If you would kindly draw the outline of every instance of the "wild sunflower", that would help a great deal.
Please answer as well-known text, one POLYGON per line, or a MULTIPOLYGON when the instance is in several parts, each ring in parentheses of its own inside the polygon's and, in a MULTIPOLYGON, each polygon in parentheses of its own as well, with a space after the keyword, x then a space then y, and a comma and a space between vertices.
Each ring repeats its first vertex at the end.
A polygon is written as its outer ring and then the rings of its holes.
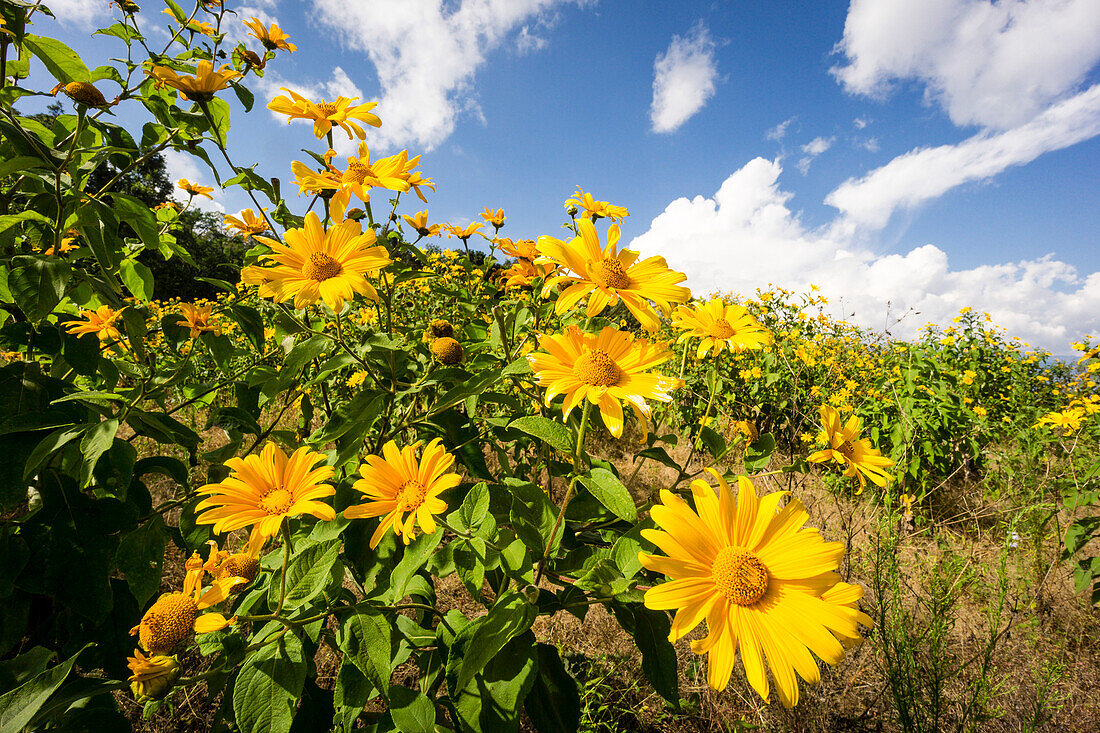
POLYGON ((682 386, 681 380, 645 372, 672 358, 672 353, 664 343, 650 344, 611 327, 605 327, 598 335, 585 333, 575 326, 570 326, 564 333, 538 336, 540 351, 529 354, 527 358, 541 385, 547 388, 545 399, 548 406, 556 395, 565 395, 562 410, 565 418, 585 399, 599 408, 605 425, 614 437, 621 437, 623 430, 623 413, 620 399, 628 401, 639 420, 647 419, 650 413, 646 399, 668 402, 672 399, 668 391, 682 386))
POLYGON ((190 329, 190 338, 196 338, 204 332, 218 333, 219 329, 212 321, 212 305, 206 305, 198 306, 188 303, 182 303, 180 306, 185 323, 190 329))
POLYGON ((426 205, 427 201, 421 189, 428 188, 435 191, 435 184, 432 178, 425 178, 420 171, 412 171, 408 170, 408 166, 419 161, 420 156, 417 156, 406 163, 407 182, 411 191, 426 205))
POLYGON ((550 262, 571 270, 576 276, 564 275, 548 280, 543 291, 544 298, 560 283, 570 284, 558 297, 555 308, 558 314, 565 313, 590 294, 586 314, 592 318, 620 299, 648 331, 656 331, 660 326, 660 319, 648 301, 653 300, 662 311, 670 312, 672 304, 687 301, 691 296, 689 289, 676 284, 685 280, 687 275, 669 269, 663 256, 653 256, 637 263, 638 253, 627 249, 619 251, 615 248, 621 234, 618 225, 612 224, 608 231, 608 244, 602 248, 594 225, 586 218, 577 221, 578 235, 567 243, 549 236, 540 236, 537 246, 542 255, 538 262, 550 262))
MULTIPOLYGON (((216 579, 235 577, 243 578, 246 582, 251 582, 258 576, 260 568, 259 560, 261 552, 269 538, 260 531, 258 524, 253 526, 246 544, 239 552, 231 553, 225 550, 219 550, 217 543, 213 541, 207 542, 211 547, 209 557, 203 568, 216 579)), ((240 584, 234 588, 232 592, 238 592, 244 588, 244 584, 240 584)))
POLYGON ((411 216, 407 215, 403 215, 403 219, 421 237, 430 237, 439 236, 442 226, 438 224, 429 225, 427 221, 428 209, 411 216))
POLYGON ((539 252, 535 241, 530 239, 519 240, 514 242, 510 239, 506 238, 499 238, 496 242, 502 253, 508 256, 533 262, 535 258, 539 256, 539 252))
POLYGON ((370 540, 370 547, 374 549, 389 529, 401 536, 406 545, 415 538, 416 523, 427 534, 435 533, 437 526, 433 516, 447 510, 447 504, 437 497, 444 491, 458 485, 461 479, 458 474, 448 471, 454 463, 454 457, 444 449, 440 439, 435 438, 425 447, 419 462, 415 455, 420 443, 398 449, 394 440, 383 445, 383 456, 370 455, 358 470, 362 478, 353 484, 353 488, 365 494, 368 501, 350 507, 343 513, 348 519, 384 517, 370 540))
POLYGON ((698 303, 677 307, 672 316, 673 325, 686 331, 679 339, 683 340, 693 337, 701 337, 696 356, 702 359, 712 347, 716 356, 724 350, 735 351, 758 349, 770 343, 772 339, 770 332, 765 328, 742 306, 727 303, 721 298, 716 297, 704 304, 698 303))
POLYGON ((530 287, 538 278, 550 276, 554 271, 554 267, 548 264, 536 265, 525 259, 519 259, 510 267, 499 272, 498 281, 505 289, 530 287))
POLYGON ((881 455, 879 451, 872 446, 869 439, 859 439, 860 419, 853 414, 842 427, 839 412, 831 405, 822 405, 819 410, 824 431, 820 434, 829 447, 814 453, 807 457, 808 462, 818 463, 833 460, 844 467, 843 475, 850 478, 857 478, 861 487, 856 493, 862 492, 866 485, 865 477, 880 487, 884 487, 893 477, 885 469, 895 464, 892 460, 881 455))
POLYGON ((178 90, 185 99, 199 102, 213 99, 215 92, 227 88, 231 82, 243 76, 243 74, 235 71, 225 64, 219 71, 214 72, 212 62, 203 60, 198 62, 195 76, 179 75, 168 67, 154 64, 151 70, 147 72, 155 81, 157 85, 166 85, 178 90))
POLYGON ((336 517, 332 507, 318 500, 334 494, 336 489, 323 482, 334 476, 334 468, 326 465, 314 467, 326 457, 305 447, 298 448, 289 458, 275 443, 268 443, 259 455, 231 458, 225 463, 233 472, 221 482, 202 486, 197 492, 208 496, 196 506, 196 511, 204 510, 195 521, 201 524, 213 524, 214 532, 219 534, 254 525, 262 536, 272 537, 286 518, 308 513, 325 522, 336 517))
POLYGON ((405 192, 409 190, 407 163, 408 159, 407 151, 371 162, 370 151, 364 143, 359 143, 358 156, 347 157, 347 169, 341 174, 340 191, 353 194, 364 202, 370 202, 370 189, 381 188, 393 191, 405 192))
POLYGON ((620 222, 630 214, 625 207, 613 205, 608 202, 595 200, 591 194, 585 192, 578 187, 573 197, 566 200, 564 206, 568 210, 572 207, 580 212, 586 218, 592 221, 601 218, 608 218, 615 222, 620 222))
POLYGON ((708 469, 719 482, 718 493, 703 479, 691 483, 695 509, 677 495, 665 489, 650 514, 660 530, 642 530, 642 535, 668 555, 638 554, 643 566, 673 579, 649 589, 644 596, 645 607, 656 610, 676 610, 669 637, 671 642, 683 637, 705 619, 709 635, 690 644, 696 654, 709 653, 708 685, 717 691, 727 687, 738 650, 750 685, 767 701, 770 695, 764 659, 771 668, 780 701, 789 708, 798 703, 799 689, 795 673, 808 683, 818 683, 821 674, 811 653, 831 665, 843 658, 845 642, 859 640, 859 625, 871 626, 871 619, 855 607, 863 588, 843 582, 835 571, 845 550, 842 543, 826 543, 817 530, 802 527, 809 516, 800 501, 792 500, 777 512, 784 491, 758 497, 750 480, 740 477, 737 498, 718 473, 708 469))
POLYGON ((88 333, 96 334, 101 342, 121 340, 121 334, 116 324, 122 315, 122 310, 116 311, 106 305, 101 305, 95 311, 87 310, 81 310, 81 317, 85 320, 69 322, 66 326, 67 333, 78 335, 88 333))
POLYGON ((140 646, 147 651, 157 653, 170 652, 192 633, 206 633, 222 629, 233 623, 235 619, 227 619, 220 613, 214 612, 200 615, 198 612, 222 602, 228 598, 232 588, 246 581, 239 577, 229 577, 215 580, 204 593, 201 587, 205 572, 201 558, 195 552, 185 564, 186 572, 182 592, 163 593, 145 613, 139 624, 131 629, 130 635, 138 635, 140 646))
POLYGON ((255 17, 243 22, 251 31, 250 35, 256 38, 269 51, 284 50, 290 53, 296 51, 296 46, 288 41, 289 36, 284 33, 279 26, 272 22, 270 28, 265 28, 261 20, 255 17))
POLYGON ((365 138, 365 132, 356 120, 374 127, 381 127, 381 120, 371 111, 378 103, 351 104, 359 98, 350 98, 339 96, 331 103, 323 99, 314 102, 287 88, 280 88, 291 96, 276 96, 266 106, 274 112, 288 115, 288 124, 295 119, 308 119, 314 121, 313 132, 318 139, 324 138, 335 125, 344 130, 350 140, 354 134, 361 140, 365 138))
POLYGON ((375 246, 376 236, 373 230, 364 231, 358 222, 345 220, 324 230, 316 213, 306 215, 304 228, 288 229, 284 235, 285 244, 263 237, 256 237, 275 251, 264 258, 276 262, 274 267, 249 266, 242 270, 242 280, 247 284, 259 285, 261 297, 271 297, 278 303, 293 298, 295 308, 300 309, 321 299, 337 313, 357 292, 372 300, 378 300, 377 292, 365 277, 391 263, 384 247, 375 246))
POLYGON ((142 703, 163 698, 172 687, 181 674, 180 667, 177 658, 173 656, 157 654, 144 655, 140 649, 134 651, 134 656, 127 658, 128 666, 132 674, 129 678, 132 693, 137 701, 142 703))
POLYGON ((177 186, 191 197, 200 196, 204 196, 213 201, 211 194, 214 188, 205 186, 190 182, 187 178, 182 178, 177 182, 177 186))
POLYGON ((471 223, 464 227, 448 223, 444 226, 444 230, 448 235, 448 237, 457 237, 465 243, 467 240, 484 227, 484 224, 478 223, 471 223))
POLYGON ((261 234, 269 230, 268 225, 262 214, 259 215, 250 208, 242 210, 237 216, 229 215, 224 215, 224 225, 226 229, 233 230, 240 235, 246 238, 257 234, 261 234))
POLYGON ((480 216, 485 222, 492 225, 497 230, 503 227, 507 217, 506 217, 503 209, 491 210, 486 206, 480 216))

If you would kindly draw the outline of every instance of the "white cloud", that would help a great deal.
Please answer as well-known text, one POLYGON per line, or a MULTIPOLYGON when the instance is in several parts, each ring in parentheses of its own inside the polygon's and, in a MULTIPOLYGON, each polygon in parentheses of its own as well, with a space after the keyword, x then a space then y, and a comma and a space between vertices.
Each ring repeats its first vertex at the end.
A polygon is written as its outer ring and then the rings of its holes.
POLYGON ((1028 121, 1051 104, 1073 92, 1100 58, 1100 3, 1095 0, 1002 0, 996 3, 981 0, 852 0, 838 49, 847 56, 847 64, 831 70, 850 93, 883 97, 895 81, 914 79, 924 84, 928 98, 941 104, 955 124, 1007 129, 1028 121))
POLYGON ((547 39, 530 32, 528 25, 524 25, 521 29, 516 39, 516 48, 520 55, 544 49, 548 44, 547 39))
POLYGON ((798 161, 797 167, 802 174, 806 175, 812 162, 815 158, 828 150, 836 139, 834 137, 826 138, 820 136, 801 146, 801 151, 806 154, 798 161))
POLYGON ((768 130, 765 134, 765 138, 769 140, 782 141, 785 136, 790 125, 795 121, 796 117, 793 116, 779 123, 774 127, 768 130))
POLYGON ((225 207, 217 200, 222 191, 216 184, 210 171, 204 166, 200 167, 199 159, 183 152, 172 149, 166 149, 163 154, 165 159, 167 174, 174 187, 172 196, 185 202, 188 195, 175 185, 181 178, 185 178, 191 183, 215 188, 211 193, 215 200, 208 199, 204 196, 196 196, 192 201, 192 206, 201 210, 213 213, 225 213, 225 207))
POLYGON ((700 22, 685 36, 674 36, 667 50, 657 56, 654 66, 653 97, 650 112, 652 131, 660 133, 674 132, 700 110, 714 94, 717 75, 716 61, 714 56, 715 44, 705 26, 700 22))
POLYGON ((858 145, 871 153, 878 152, 880 148, 880 144, 877 137, 871 137, 858 142, 858 145))
POLYGON ((862 117, 858 117, 853 120, 853 124, 855 128, 861 130, 865 128, 870 124, 870 120, 862 117))
POLYGON ((898 157, 860 179, 849 179, 828 195, 824 202, 839 209, 851 224, 879 228, 885 225, 895 210, 912 208, 964 183, 986 179, 1012 166, 1024 164, 1047 152, 1067 147, 1100 134, 1100 83, 1085 91, 1053 106, 1031 121, 1011 130, 998 133, 982 132, 958 144, 916 149, 898 157))
POLYGON ((807 229, 788 205, 792 195, 779 187, 780 162, 756 158, 728 177, 713 197, 678 198, 653 220, 649 230, 628 245, 646 255, 662 254, 673 268, 688 273, 688 284, 699 295, 715 290, 749 294, 771 283, 801 291, 816 283, 830 299, 834 315, 846 316, 854 311, 856 322, 876 330, 911 311, 892 331, 897 337, 911 337, 927 321, 947 323, 963 305, 986 311, 1009 332, 1058 353, 1066 353, 1068 342, 1085 333, 1100 331, 1100 271, 1081 278, 1072 266, 1048 256, 1037 259, 953 271, 946 253, 930 243, 905 253, 880 255, 866 249, 840 228, 807 229))
POLYGON ((59 22, 80 27, 90 31, 96 27, 97 22, 108 17, 108 3, 104 0, 51 0, 47 5, 59 22))
POLYGON ((499 46, 517 27, 538 18, 560 0, 462 0, 458 3, 439 0, 373 0, 369 2, 349 2, 345 0, 314 0, 315 19, 328 28, 345 47, 365 53, 374 65, 381 90, 378 111, 384 127, 368 129, 369 143, 381 147, 411 146, 428 151, 452 134, 458 115, 477 106, 472 103, 470 85, 476 70, 484 64, 488 54, 499 46))

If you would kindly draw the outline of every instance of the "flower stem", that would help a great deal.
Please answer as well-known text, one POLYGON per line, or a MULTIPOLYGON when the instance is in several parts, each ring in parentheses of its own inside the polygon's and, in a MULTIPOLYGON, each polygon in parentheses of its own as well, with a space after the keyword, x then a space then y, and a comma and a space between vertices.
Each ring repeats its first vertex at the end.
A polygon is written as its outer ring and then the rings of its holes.
POLYGON ((586 397, 584 404, 574 455, 574 475, 570 482, 554 525, 547 541, 536 578, 535 583, 537 585, 544 573, 554 541, 557 535, 558 530, 562 523, 568 506, 575 492, 575 486, 580 476, 585 437, 591 403, 586 397))

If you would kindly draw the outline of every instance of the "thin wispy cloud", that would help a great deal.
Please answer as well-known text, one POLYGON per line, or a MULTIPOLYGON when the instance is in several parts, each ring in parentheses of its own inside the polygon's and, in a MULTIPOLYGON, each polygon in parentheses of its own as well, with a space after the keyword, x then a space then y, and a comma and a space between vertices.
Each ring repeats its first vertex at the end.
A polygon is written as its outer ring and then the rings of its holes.
POLYGON ((686 36, 674 36, 668 48, 656 58, 654 65, 653 96, 650 111, 651 129, 658 133, 669 133, 678 129, 702 109, 715 93, 717 74, 717 65, 715 57, 715 44, 703 23, 698 23, 686 36))

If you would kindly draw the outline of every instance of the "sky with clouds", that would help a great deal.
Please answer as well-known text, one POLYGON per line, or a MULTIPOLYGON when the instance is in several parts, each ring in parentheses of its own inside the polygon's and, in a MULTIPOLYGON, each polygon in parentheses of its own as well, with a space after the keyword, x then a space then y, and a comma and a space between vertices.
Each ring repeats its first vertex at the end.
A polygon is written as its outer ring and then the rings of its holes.
MULTIPOLYGON (((368 130, 368 144, 381 155, 407 148, 439 186, 429 203, 430 221, 469 222, 485 207, 506 209, 506 236, 561 235, 562 203, 578 187, 630 210, 622 240, 645 255, 662 254, 698 294, 713 290, 746 293, 773 283, 798 291, 817 284, 842 316, 907 338, 928 321, 946 323, 964 305, 987 311, 1012 334, 1061 354, 1083 333, 1100 334, 1100 4, 1095 0, 882 0, 647 2, 635 0, 254 0, 234 7, 240 18, 279 22, 299 49, 270 61, 265 77, 252 84, 259 104, 248 116, 236 105, 230 146, 263 175, 290 180, 289 165, 303 147, 318 148, 307 123, 288 124, 261 105, 286 86, 312 97, 354 96, 377 102, 383 128, 368 130)), ((106 0, 55 0, 47 3, 61 20, 38 19, 35 32, 65 39, 94 67, 122 50, 115 39, 88 34, 111 17, 106 0)), ((168 159, 174 174, 214 184, 204 162, 177 152, 168 159)), ((154 1, 142 2, 142 24, 154 41, 170 21, 154 1)), ((233 213, 248 204, 241 192, 227 189, 209 208, 233 213)), ((116 109, 125 123, 144 121, 140 109, 116 109)), ((232 20, 229 37, 257 46, 232 20)), ((343 139, 337 151, 346 155, 354 146, 343 139)))

